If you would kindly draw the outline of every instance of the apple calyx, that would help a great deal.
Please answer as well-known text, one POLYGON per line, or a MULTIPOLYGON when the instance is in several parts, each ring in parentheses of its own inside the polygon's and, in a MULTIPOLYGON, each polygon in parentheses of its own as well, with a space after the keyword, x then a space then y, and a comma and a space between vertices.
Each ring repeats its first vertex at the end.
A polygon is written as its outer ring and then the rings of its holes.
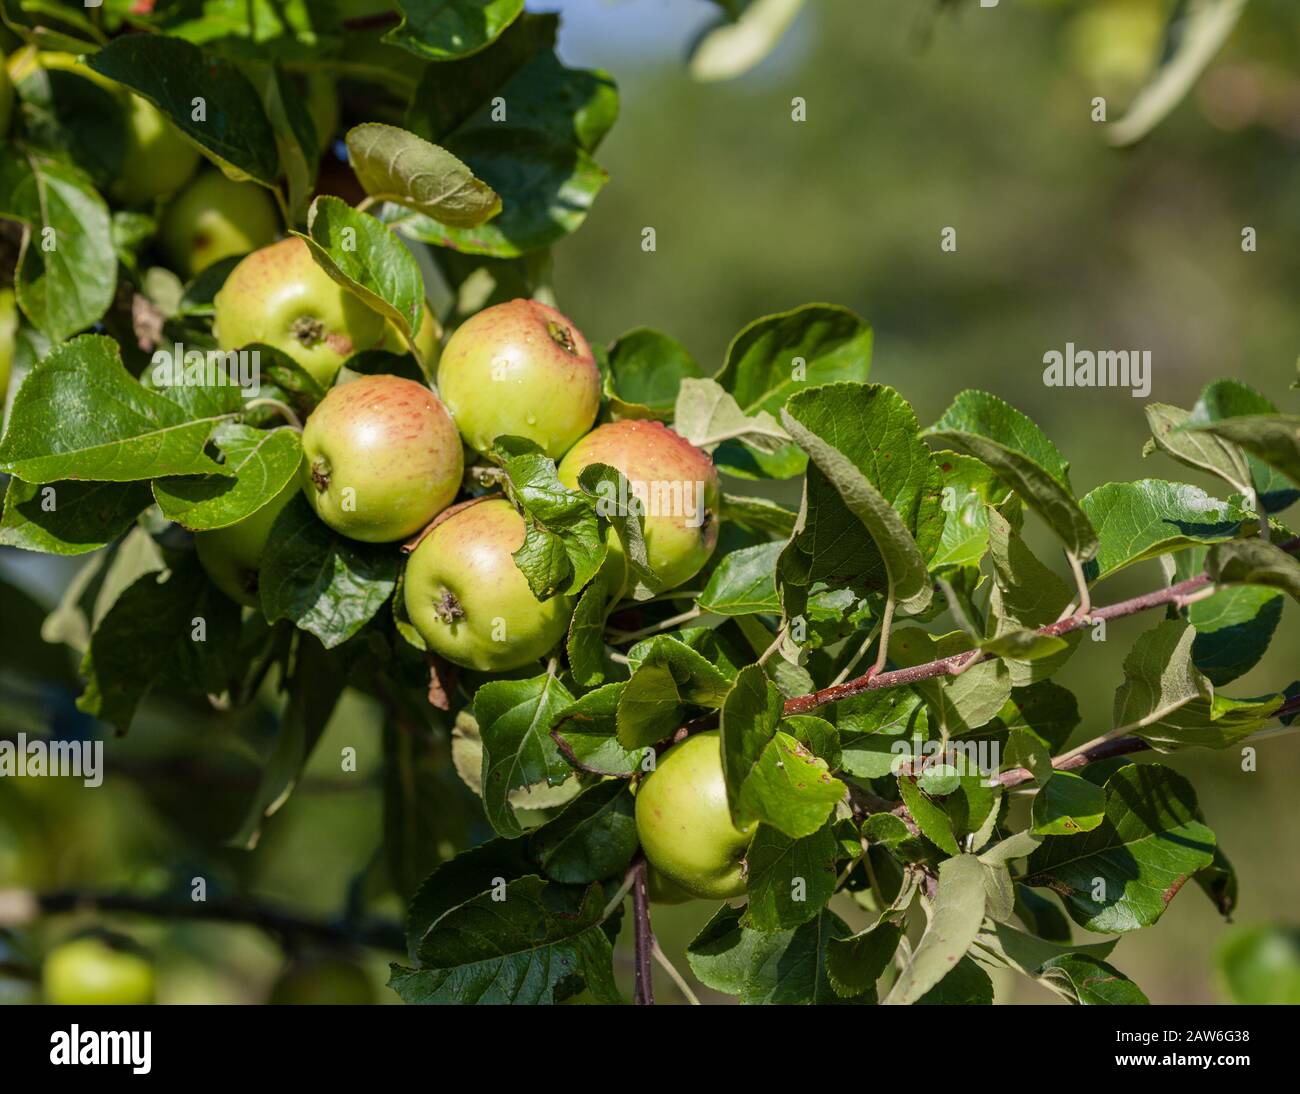
POLYGON ((547 330, 550 337, 567 352, 572 355, 577 353, 577 346, 569 327, 554 320, 547 320, 547 330))
POLYGON ((330 482, 330 463, 325 457, 321 456, 314 459, 310 466, 311 478, 318 492, 323 493, 328 489, 330 482))
POLYGON ((456 597, 448 590, 443 590, 440 597, 435 601, 435 611, 441 621, 449 625, 465 617, 465 611, 456 597))
POLYGON ((319 318, 303 316, 294 320, 291 326, 292 336, 305 348, 312 348, 325 340, 325 325, 319 318))

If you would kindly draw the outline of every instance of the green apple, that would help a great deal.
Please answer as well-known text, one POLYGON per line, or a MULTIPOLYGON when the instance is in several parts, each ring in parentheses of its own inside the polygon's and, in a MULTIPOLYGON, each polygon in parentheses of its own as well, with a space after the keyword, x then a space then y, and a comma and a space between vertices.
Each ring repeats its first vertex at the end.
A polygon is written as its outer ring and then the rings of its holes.
POLYGON ((282 350, 304 367, 322 386, 330 386, 343 362, 353 354, 376 347, 383 337, 385 318, 329 277, 313 258, 303 239, 290 237, 253 252, 236 265, 215 298, 214 329, 220 348, 230 351, 257 342, 282 350))
POLYGON ((120 174, 111 187, 112 197, 126 205, 140 205, 179 190, 199 166, 200 154, 155 106, 138 95, 130 94, 127 100, 127 133, 120 174))
MULTIPOLYGON (((579 441, 559 463, 558 474, 562 484, 577 490, 580 473, 591 464, 606 464, 621 472, 645 511, 644 524, 648 561, 657 578, 652 584, 654 592, 675 588, 698 573, 716 548, 720 519, 720 488, 718 474, 709 456, 663 424, 647 420, 626 420, 602 425, 579 441)), ((626 588, 631 583, 620 541, 611 529, 604 573, 611 588, 626 588)))
POLYGON ((0 290, 0 425, 3 425, 4 409, 15 351, 18 316, 14 291, 6 288, 0 290))
POLYGON ((437 380, 440 392, 467 443, 479 453, 489 452, 496 437, 511 435, 533 440, 556 460, 592 427, 599 409, 602 376, 583 334, 560 312, 533 300, 518 299, 486 308, 458 327, 446 344, 438 366, 437 380))
POLYGON ((281 974, 273 986, 268 1001, 271 1005, 370 1005, 376 1003, 374 987, 369 975, 358 964, 338 958, 320 957, 294 960, 281 974))
POLYGON ((87 936, 58 945, 46 958, 42 972, 43 990, 47 1003, 61 1005, 136 1005, 154 1003, 155 979, 152 963, 134 950, 118 947, 99 937, 87 936))
MULTIPOLYGON (((431 306, 427 300, 421 324, 415 335, 414 342, 421 355, 426 368, 431 368, 437 365, 442 335, 442 328, 431 306)), ((383 338, 378 348, 396 354, 405 354, 410 352, 407 342, 393 322, 388 320, 383 338)))
POLYGON ((637 831, 648 864, 666 880, 699 899, 727 899, 744 894, 746 887, 746 854, 757 825, 755 821, 743 829, 733 825, 728 806, 721 757, 721 739, 718 730, 693 734, 665 752, 637 792, 635 811, 637 831))
POLYGON ((244 606, 255 607, 259 605, 258 589, 259 561, 276 517, 298 490, 298 479, 292 479, 271 501, 240 522, 220 529, 196 532, 194 538, 198 560, 211 580, 226 595, 244 606))
POLYGON ((525 523, 510 503, 499 498, 467 503, 436 525, 409 558, 403 580, 406 613, 431 650, 457 665, 486 672, 501 672, 518 668, 547 654, 566 635, 574 599, 562 595, 538 602, 511 554, 524 543, 525 523))
POLYGON ((232 181, 217 169, 203 171, 170 203, 163 217, 160 235, 162 247, 176 272, 187 280, 222 258, 245 254, 271 244, 280 228, 280 220, 275 203, 268 191, 255 183, 232 181))
POLYGON ((300 477, 304 494, 322 520, 343 535, 366 542, 389 542, 409 537, 423 528, 455 498, 463 473, 463 450, 453 421, 438 397, 425 385, 392 375, 368 375, 332 388, 308 419, 302 437, 304 458, 300 477))

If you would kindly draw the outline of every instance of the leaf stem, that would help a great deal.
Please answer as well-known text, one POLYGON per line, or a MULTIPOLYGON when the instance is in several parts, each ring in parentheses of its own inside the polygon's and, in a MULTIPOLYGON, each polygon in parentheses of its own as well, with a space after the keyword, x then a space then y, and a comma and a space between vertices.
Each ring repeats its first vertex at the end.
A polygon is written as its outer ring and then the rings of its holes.
POLYGON ((841 684, 848 678, 866 654, 871 645, 881 631, 882 621, 878 619, 864 640, 857 650, 832 682, 832 687, 841 684))
POLYGON ((611 631, 608 637, 609 641, 621 644, 653 635, 672 628, 680 624, 696 618, 702 614, 701 609, 697 605, 691 609, 652 625, 631 632, 611 631))
POLYGON ((652 952, 655 959, 669 975, 690 1005, 702 1005, 699 999, 695 994, 689 984, 664 953, 657 941, 652 939, 652 952))
POLYGON ((303 425, 296 413, 289 405, 280 400, 267 397, 253 398, 245 405, 248 410, 264 406, 276 409, 285 419, 291 428, 300 434, 303 430, 303 425))
POLYGON ((1074 552, 1066 550, 1066 556, 1077 587, 1079 608, 1075 614, 1086 620, 1089 615, 1091 607, 1091 596, 1083 569, 1082 564, 1074 552))

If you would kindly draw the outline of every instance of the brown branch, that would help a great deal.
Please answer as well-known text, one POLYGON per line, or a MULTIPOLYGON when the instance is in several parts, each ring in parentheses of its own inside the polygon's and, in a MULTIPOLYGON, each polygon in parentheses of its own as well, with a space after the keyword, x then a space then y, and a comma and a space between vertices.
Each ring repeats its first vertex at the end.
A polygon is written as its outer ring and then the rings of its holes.
POLYGON ((216 922, 249 925, 290 940, 305 939, 337 947, 360 946, 402 953, 406 949, 403 928, 395 922, 377 920, 365 922, 331 921, 305 918, 273 905, 236 900, 199 902, 165 896, 157 897, 121 892, 105 892, 71 889, 37 892, 18 889, 0 891, 0 926, 21 924, 42 915, 56 915, 86 910, 108 913, 126 913, 161 919, 216 922))
MULTIPOLYGON (((783 711, 787 715, 805 713, 824 705, 871 691, 909 685, 923 680, 956 674, 985 657, 982 653, 972 657, 970 651, 963 652, 916 666, 878 673, 868 672, 851 680, 786 700, 783 711)), ((1213 583, 1210 574, 1203 573, 1179 583, 1116 603, 1073 615, 1038 629, 1037 634, 1056 637, 1081 629, 1096 621, 1119 618, 1162 606, 1177 605, 1213 583)), ((1279 545, 1284 550, 1294 554, 1300 549, 1300 536, 1279 545)))
POLYGON ((633 875, 632 897, 633 901, 635 957, 635 978, 634 1005, 653 1005, 652 963, 655 941, 650 920, 647 887, 647 864, 644 856, 640 856, 631 868, 633 875))

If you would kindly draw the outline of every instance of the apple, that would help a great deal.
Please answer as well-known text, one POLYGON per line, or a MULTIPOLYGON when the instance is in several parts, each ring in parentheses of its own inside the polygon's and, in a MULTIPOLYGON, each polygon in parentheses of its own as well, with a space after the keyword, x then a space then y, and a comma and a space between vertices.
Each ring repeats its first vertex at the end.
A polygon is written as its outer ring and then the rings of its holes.
POLYGON ((502 672, 520 667, 547 654, 566 634, 574 599, 563 595, 538 602, 511 554, 524 542, 525 522, 508 501, 497 499, 469 502, 436 525, 409 557, 403 582, 406 613, 431 650, 454 664, 486 672, 502 672))
POLYGON ((374 987, 369 975, 358 964, 338 958, 319 957, 294 960, 280 975, 273 986, 268 1001, 271 1005, 370 1005, 376 1002, 374 987))
POLYGON ((414 381, 390 375, 363 376, 331 389, 307 420, 302 439, 304 458, 300 476, 303 492, 321 519, 340 534, 366 542, 389 542, 406 538, 422 529, 455 498, 463 473, 463 450, 454 423, 444 406, 429 388, 414 381))
POLYGON ((639 839, 648 864, 670 883, 699 899, 727 899, 741 895, 746 891, 745 856, 758 823, 740 829, 734 825, 729 812, 721 756, 721 739, 718 730, 692 734, 660 756, 655 770, 643 782, 636 795, 635 817, 639 839))
MULTIPOLYGON (((622 473, 645 508, 644 526, 648 560, 657 580, 651 583, 654 593, 674 588, 696 575, 712 555, 717 543, 720 519, 720 487, 717 471, 709 456, 661 423, 647 420, 626 420, 602 425, 579 441, 560 462, 557 474, 564 485, 577 490, 580 473, 591 464, 608 464, 622 473)), ((611 589, 626 588, 630 581, 620 540, 611 528, 604 574, 611 589)))
POLYGON ((217 169, 201 172, 168 206, 161 225, 161 245, 173 267, 183 278, 189 279, 220 259, 253 251, 270 244, 279 230, 280 220, 275 203, 267 190, 254 183, 233 181, 217 169))
POLYGON ((43 990, 47 1003, 59 1005, 139 1005, 154 1003, 155 979, 152 963, 135 950, 115 945, 100 937, 86 936, 58 945, 46 958, 42 972, 43 990))
POLYGON ((276 518, 300 487, 297 479, 292 479, 272 500, 243 520, 227 527, 194 533, 194 541, 198 560, 214 584, 226 595, 240 604, 250 607, 259 607, 258 587, 259 561, 276 518))
POLYGON ((258 341, 282 350, 303 366, 322 386, 330 386, 343 362, 355 353, 376 347, 383 337, 385 318, 327 275, 314 260, 306 243, 295 235, 255 251, 236 264, 215 299, 214 330, 221 350, 234 350, 258 341))
POLYGON ((446 344, 438 366, 437 381, 440 392, 467 443, 480 454, 488 452, 497 436, 513 435, 534 441, 556 460, 593 425, 600 405, 602 376, 583 334, 561 313, 534 300, 518 299, 484 309, 458 327, 446 344))

